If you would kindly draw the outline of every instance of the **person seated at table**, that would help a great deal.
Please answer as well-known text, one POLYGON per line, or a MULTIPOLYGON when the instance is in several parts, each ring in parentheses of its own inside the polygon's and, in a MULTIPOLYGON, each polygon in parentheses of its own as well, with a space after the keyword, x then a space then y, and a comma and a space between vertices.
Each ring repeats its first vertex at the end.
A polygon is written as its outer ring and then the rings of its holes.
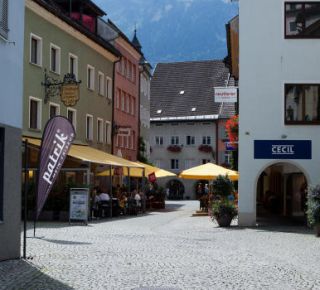
POLYGON ((138 190, 134 190, 133 192, 133 196, 135 200, 138 207, 140 208, 141 206, 141 197, 137 191, 138 190))
POLYGON ((119 197, 119 201, 120 213, 122 213, 124 215, 126 214, 126 210, 127 198, 125 194, 121 194, 119 197))
POLYGON ((108 193, 106 192, 100 192, 99 197, 98 195, 99 199, 100 202, 105 201, 109 201, 110 199, 110 197, 108 193))

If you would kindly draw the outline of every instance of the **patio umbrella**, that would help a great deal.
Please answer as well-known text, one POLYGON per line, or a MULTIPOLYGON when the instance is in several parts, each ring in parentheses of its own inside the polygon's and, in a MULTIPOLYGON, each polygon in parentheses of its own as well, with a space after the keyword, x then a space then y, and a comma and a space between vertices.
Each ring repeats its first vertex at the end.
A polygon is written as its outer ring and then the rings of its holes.
POLYGON ((208 180, 213 180, 219 176, 220 175, 224 176, 228 175, 229 179, 233 181, 237 181, 239 177, 239 176, 238 172, 231 170, 215 164, 211 163, 206 163, 206 164, 198 166, 182 171, 179 176, 181 178, 187 179, 208 180))

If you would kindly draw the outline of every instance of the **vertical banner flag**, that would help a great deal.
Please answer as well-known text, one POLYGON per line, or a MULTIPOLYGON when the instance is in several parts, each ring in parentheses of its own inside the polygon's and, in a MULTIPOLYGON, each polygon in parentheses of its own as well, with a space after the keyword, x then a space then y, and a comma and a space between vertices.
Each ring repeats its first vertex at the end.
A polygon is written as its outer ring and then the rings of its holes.
POLYGON ((42 138, 40 153, 39 171, 37 193, 37 213, 36 217, 38 218, 55 181, 64 162, 75 136, 75 132, 73 126, 67 118, 60 116, 55 116, 48 121, 45 127, 42 138))

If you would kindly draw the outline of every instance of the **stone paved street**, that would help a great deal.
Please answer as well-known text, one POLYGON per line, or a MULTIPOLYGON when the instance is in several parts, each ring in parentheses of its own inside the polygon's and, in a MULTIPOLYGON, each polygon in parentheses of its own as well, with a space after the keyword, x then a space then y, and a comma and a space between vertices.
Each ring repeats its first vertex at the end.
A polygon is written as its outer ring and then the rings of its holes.
MULTIPOLYGON (((12 261, 0 263, 0 289, 24 289, 28 290, 47 289, 251 289, 320 289, 320 240, 315 238, 312 232, 302 228, 282 227, 240 228, 220 229, 206 217, 191 217, 192 212, 197 208, 198 203, 191 201, 170 202, 166 211, 154 212, 133 218, 123 218, 92 222, 88 226, 70 225, 63 223, 40 223, 37 235, 40 239, 28 239, 28 252, 33 258, 29 263, 22 261, 12 261)), ((27 235, 32 236, 31 228, 27 235)))

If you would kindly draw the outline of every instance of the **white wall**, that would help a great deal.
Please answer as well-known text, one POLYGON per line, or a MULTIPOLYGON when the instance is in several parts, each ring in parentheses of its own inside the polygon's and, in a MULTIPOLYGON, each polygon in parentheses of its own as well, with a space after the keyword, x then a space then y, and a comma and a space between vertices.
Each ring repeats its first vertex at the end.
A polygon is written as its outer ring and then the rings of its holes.
POLYGON ((24 0, 9 0, 9 10, 8 25, 9 27, 8 40, 0 39, 0 100, 1 104, 0 109, 0 123, 18 128, 22 128, 22 100, 23 78, 23 64, 24 18, 24 0))
POLYGON ((239 223, 243 225, 250 225, 255 223, 256 200, 256 183, 259 175, 267 165, 278 162, 275 160, 253 160, 253 141, 261 139, 270 140, 281 140, 281 135, 287 135, 288 140, 312 140, 312 160, 296 160, 292 162, 305 170, 312 183, 320 183, 320 140, 319 136, 320 130, 319 125, 313 126, 298 125, 292 126, 284 125, 284 82, 320 83, 320 59, 319 55, 320 47, 320 40, 284 39, 284 0, 270 0, 266 1, 248 0, 240 0, 240 98, 239 169, 240 173, 239 192, 239 223))

